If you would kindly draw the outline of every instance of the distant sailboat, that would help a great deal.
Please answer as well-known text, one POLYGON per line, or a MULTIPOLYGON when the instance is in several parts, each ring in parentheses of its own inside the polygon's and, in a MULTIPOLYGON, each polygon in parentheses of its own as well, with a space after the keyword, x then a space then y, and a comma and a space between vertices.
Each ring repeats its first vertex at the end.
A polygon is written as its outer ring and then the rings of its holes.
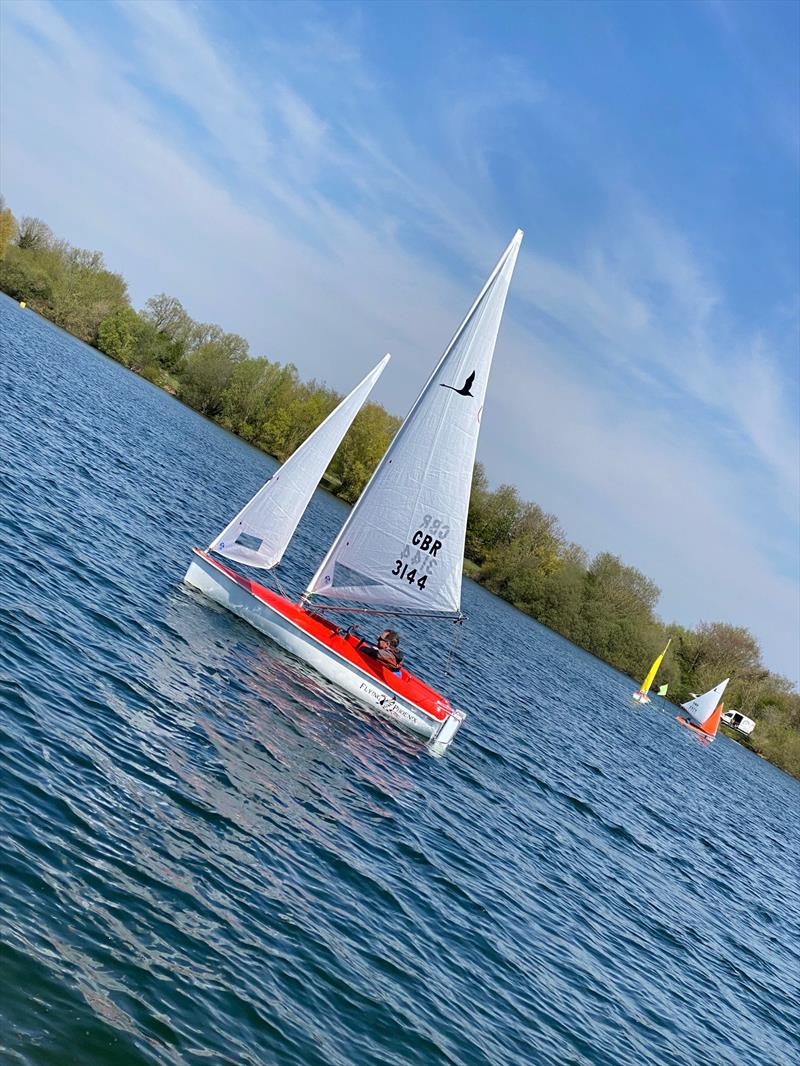
MULTIPOLYGON (((240 575, 211 556, 210 551, 268 570, 281 556, 327 463, 315 462, 313 475, 293 456, 205 551, 196 548, 184 580, 294 653, 374 712, 426 739, 433 755, 445 753, 466 715, 428 685, 402 668, 392 670, 363 650, 351 627, 345 631, 319 613, 324 610, 459 620, 465 536, 472 474, 489 372, 511 278, 523 233, 517 231, 438 363, 298 604, 240 575), (300 478, 304 487, 292 496, 286 484, 300 478), (320 604, 320 597, 346 602, 320 604)), ((300 449, 311 445, 314 434, 300 449)))
POLYGON ((686 712, 687 716, 676 716, 676 720, 685 726, 693 730, 709 741, 713 740, 717 733, 719 725, 724 709, 724 705, 721 701, 727 685, 730 679, 726 679, 711 690, 681 705, 686 712))
POLYGON ((651 702, 648 694, 659 668, 671 642, 671 637, 662 652, 657 656, 640 687, 640 689, 633 693, 633 699, 642 704, 651 702))
POLYGON ((657 695, 661 697, 666 697, 668 689, 668 684, 664 684, 657 690, 657 695))

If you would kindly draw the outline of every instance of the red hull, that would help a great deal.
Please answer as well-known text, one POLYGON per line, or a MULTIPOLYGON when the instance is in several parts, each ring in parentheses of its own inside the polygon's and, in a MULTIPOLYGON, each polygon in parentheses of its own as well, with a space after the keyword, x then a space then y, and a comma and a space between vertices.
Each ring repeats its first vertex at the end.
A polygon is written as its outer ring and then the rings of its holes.
POLYGON ((206 553, 197 551, 199 554, 233 581, 293 624, 362 671, 371 675, 385 687, 439 721, 444 721, 453 709, 446 698, 403 668, 396 672, 386 669, 380 662, 357 647, 359 640, 354 634, 347 634, 329 619, 283 597, 252 580, 237 573, 206 553))

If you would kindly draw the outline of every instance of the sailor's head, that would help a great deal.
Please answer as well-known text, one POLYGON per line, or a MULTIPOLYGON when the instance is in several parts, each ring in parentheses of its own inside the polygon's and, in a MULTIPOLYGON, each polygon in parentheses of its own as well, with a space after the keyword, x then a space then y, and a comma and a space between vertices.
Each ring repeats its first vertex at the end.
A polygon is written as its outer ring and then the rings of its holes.
POLYGON ((378 643, 387 645, 391 647, 395 648, 399 645, 400 639, 399 635, 396 631, 390 630, 384 630, 378 638, 378 643))

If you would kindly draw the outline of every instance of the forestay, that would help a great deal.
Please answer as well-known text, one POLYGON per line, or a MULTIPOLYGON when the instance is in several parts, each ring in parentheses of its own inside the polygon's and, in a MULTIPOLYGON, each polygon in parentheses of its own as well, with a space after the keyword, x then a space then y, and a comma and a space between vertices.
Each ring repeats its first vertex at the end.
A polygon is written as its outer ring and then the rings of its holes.
POLYGON ((340 443, 390 358, 388 353, 379 363, 298 448, 210 545, 208 549, 231 559, 257 568, 270 569, 279 562, 312 496, 340 443))
POLYGON ((729 679, 725 679, 713 689, 681 705, 695 724, 702 725, 716 709, 721 700, 729 679))
POLYGON ((522 238, 522 231, 517 232, 443 355, 307 589, 307 594, 418 613, 437 612, 455 614, 459 613, 466 524, 473 468, 488 376, 511 277, 522 238))

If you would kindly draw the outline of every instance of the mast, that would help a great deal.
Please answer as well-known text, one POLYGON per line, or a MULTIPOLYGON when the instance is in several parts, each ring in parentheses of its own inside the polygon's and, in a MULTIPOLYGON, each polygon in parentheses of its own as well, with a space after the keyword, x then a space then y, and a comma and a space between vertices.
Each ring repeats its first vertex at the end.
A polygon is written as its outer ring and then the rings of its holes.
POLYGON ((460 615, 461 572, 472 471, 489 372, 507 293, 522 238, 522 231, 517 231, 462 321, 301 598, 320 596, 349 600, 408 613, 455 617, 460 615))

